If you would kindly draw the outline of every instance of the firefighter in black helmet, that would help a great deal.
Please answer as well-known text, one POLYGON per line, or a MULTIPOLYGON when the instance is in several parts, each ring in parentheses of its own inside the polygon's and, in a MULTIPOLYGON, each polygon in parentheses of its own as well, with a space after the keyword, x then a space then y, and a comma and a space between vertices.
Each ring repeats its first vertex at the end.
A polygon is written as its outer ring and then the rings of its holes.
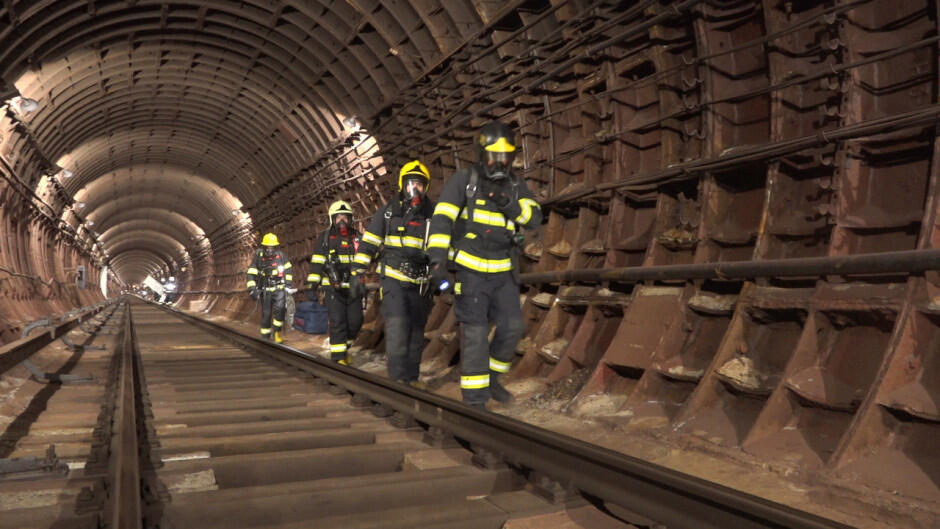
POLYGON ((533 228, 540 225, 542 218, 541 209, 525 182, 512 173, 512 164, 516 149, 513 131, 505 124, 494 122, 483 127, 477 138, 478 163, 453 175, 446 183, 432 217, 428 249, 431 262, 429 284, 440 289, 447 288, 447 265, 450 258, 456 270, 455 309, 457 318, 461 325, 461 389, 464 402, 482 409, 490 398, 504 403, 512 400, 512 395, 499 383, 499 375, 509 372, 516 347, 524 332, 524 324, 519 297, 517 258, 522 241, 521 228, 533 228), (487 340, 491 321, 497 327, 492 343, 487 340))
POLYGON ((347 365, 349 361, 347 352, 363 324, 362 303, 364 289, 358 278, 351 274, 351 268, 359 243, 359 234, 353 227, 353 212, 351 206, 345 201, 339 200, 331 204, 328 210, 330 226, 320 237, 311 259, 312 267, 307 279, 308 297, 315 298, 318 287, 323 286, 329 318, 329 335, 331 359, 335 362, 347 365))
POLYGON ((369 267, 380 247, 385 246, 377 271, 382 276, 381 293, 381 311, 385 321, 385 338, 389 378, 424 390, 427 386, 419 380, 419 371, 424 342, 424 329, 430 309, 430 299, 424 293, 427 283, 428 258, 426 252, 426 241, 434 204, 426 195, 430 184, 429 170, 418 159, 405 164, 400 171, 398 181, 399 195, 376 212, 363 236, 354 264, 355 274, 369 267))
POLYGON ((272 233, 266 233, 262 239, 261 248, 255 251, 253 259, 247 271, 248 278, 246 286, 249 290, 252 298, 262 302, 262 319, 260 333, 265 338, 272 339, 277 343, 283 343, 281 332, 284 322, 286 307, 286 289, 290 289, 292 278, 292 264, 278 247, 279 243, 277 236, 272 233))

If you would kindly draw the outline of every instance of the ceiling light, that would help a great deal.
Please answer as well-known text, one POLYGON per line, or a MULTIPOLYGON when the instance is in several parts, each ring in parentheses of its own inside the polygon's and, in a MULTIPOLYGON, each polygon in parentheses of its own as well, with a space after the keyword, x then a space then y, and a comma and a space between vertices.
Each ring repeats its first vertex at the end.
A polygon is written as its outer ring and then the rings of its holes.
POLYGON ((72 177, 74 173, 71 171, 66 169, 62 169, 59 173, 62 177, 67 179, 72 177))
POLYGON ((86 204, 85 202, 77 202, 76 201, 75 206, 77 209, 81 209, 85 208, 86 204))
POLYGON ((361 124, 359 120, 354 116, 350 116, 343 120, 343 124, 349 132, 353 133, 358 132, 361 128, 361 124))
POLYGON ((17 96, 9 100, 9 104, 17 114, 22 115, 28 114, 38 110, 39 106, 38 102, 34 99, 21 97, 22 96, 17 96))
POLYGON ((90 220, 87 220, 86 223, 87 226, 90 227, 94 226, 94 221, 90 220))

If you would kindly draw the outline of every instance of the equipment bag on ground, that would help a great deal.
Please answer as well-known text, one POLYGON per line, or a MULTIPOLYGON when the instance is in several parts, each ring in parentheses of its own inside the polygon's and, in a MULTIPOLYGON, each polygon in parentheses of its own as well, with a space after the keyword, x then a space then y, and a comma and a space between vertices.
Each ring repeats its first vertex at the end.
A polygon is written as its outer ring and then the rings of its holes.
POLYGON ((293 328, 309 334, 326 334, 328 331, 328 315, 326 306, 312 301, 305 301, 297 305, 293 321, 293 328))

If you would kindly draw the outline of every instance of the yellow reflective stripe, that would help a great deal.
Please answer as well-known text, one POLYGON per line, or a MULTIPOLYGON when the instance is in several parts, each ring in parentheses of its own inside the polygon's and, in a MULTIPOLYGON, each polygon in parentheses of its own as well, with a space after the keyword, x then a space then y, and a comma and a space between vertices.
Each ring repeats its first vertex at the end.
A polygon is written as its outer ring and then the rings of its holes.
POLYGON ((259 272, 259 270, 257 268, 251 267, 247 269, 247 274, 257 275, 259 272))
POLYGON ((271 332, 271 328, 261 328, 260 331, 261 334, 268 334, 271 332))
POLYGON ((320 264, 322 264, 326 262, 326 257, 323 255, 318 255, 316 254, 311 256, 311 263, 320 264))
MULTIPOLYGON (((321 284, 324 286, 331 286, 330 280, 327 276, 323 276, 321 284)), ((340 284, 340 288, 347 288, 349 287, 349 283, 347 282, 343 282, 340 284)))
POLYGON ((354 262, 360 264, 367 266, 371 263, 371 256, 368 254, 360 252, 361 253, 357 253, 354 259, 354 262))
POLYGON ((252 280, 248 280, 246 285, 248 288, 252 287, 256 285, 256 281, 252 280))
POLYGON ((479 389, 488 387, 490 383, 490 374, 486 374, 482 375, 461 376, 461 382, 460 384, 462 389, 479 389))
POLYGON ((337 257, 340 263, 351 263, 353 260, 353 256, 348 254, 340 254, 342 255, 337 255, 337 257))
POLYGON ((321 278, 321 275, 313 273, 309 273, 307 277, 307 282, 314 283, 319 283, 321 278))
POLYGON ((497 259, 487 259, 479 258, 463 251, 458 251, 454 258, 455 262, 467 268, 486 273, 493 273, 509 271, 512 269, 511 258, 497 259))
POLYGON ((362 241, 378 246, 382 243, 382 239, 375 235, 367 231, 362 234, 362 241))
POLYGON ((439 202, 435 208, 434 215, 438 215, 438 214, 446 216, 452 220, 452 221, 456 220, 460 210, 456 205, 450 203, 444 202, 439 202))
POLYGON ((419 284, 419 281, 411 278, 404 274, 400 271, 394 268, 389 266, 384 266, 384 276, 392 278, 404 282, 419 284))
POLYGON ((529 198, 522 198, 518 201, 521 208, 521 214, 515 218, 516 222, 523 225, 529 222, 532 218, 533 212, 533 208, 540 208, 537 202, 529 198))
POLYGON ((424 243, 423 239, 418 237, 408 236, 402 237, 403 246, 413 248, 419 249, 423 249, 424 243))
POLYGON ((287 269, 292 268, 292 263, 288 262, 283 265, 283 269, 287 269))
POLYGON ((335 344, 331 344, 330 348, 330 352, 345 352, 347 349, 347 345, 344 341, 344 343, 335 344))
POLYGON ((272 319, 272 323, 274 327, 279 327, 283 326, 283 322, 276 319, 272 319))
POLYGON ((289 282, 293 280, 293 278, 292 274, 288 273, 286 274, 285 275, 285 281, 287 281, 289 282))
POLYGON ((462 294, 462 283, 458 282, 455 285, 455 294, 460 295, 462 294))
POLYGON ((388 235, 385 239, 385 245, 393 247, 402 247, 401 236, 396 236, 388 235))
POLYGON ((450 244, 451 240, 451 236, 448 234, 434 234, 429 237, 428 243, 428 248, 448 248, 450 244))
POLYGON ((493 371, 499 373, 505 373, 509 371, 511 367, 511 362, 503 362, 496 359, 490 356, 489 363, 489 368, 493 371))

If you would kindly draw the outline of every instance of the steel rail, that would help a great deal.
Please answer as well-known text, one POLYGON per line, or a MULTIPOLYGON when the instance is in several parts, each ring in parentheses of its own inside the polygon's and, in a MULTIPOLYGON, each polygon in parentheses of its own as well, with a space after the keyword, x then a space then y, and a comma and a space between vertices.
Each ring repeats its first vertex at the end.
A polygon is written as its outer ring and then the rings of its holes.
POLYGON ((606 281, 633 282, 649 280, 739 279, 746 279, 762 277, 817 277, 827 275, 861 275, 910 274, 933 270, 940 270, 940 248, 860 254, 832 257, 800 258, 769 260, 738 261, 680 265, 645 266, 599 269, 580 269, 552 272, 529 273, 520 275, 520 282, 526 284, 569 282, 595 282, 606 281))
POLYGON ((0 374, 23 362, 31 356, 80 324, 102 311, 109 303, 99 303, 78 314, 68 317, 64 317, 56 323, 47 327, 47 332, 38 333, 9 343, 0 347, 0 374))
POLYGON ((456 401, 394 383, 385 378, 330 362, 309 353, 259 339, 159 304, 162 309, 247 349, 271 356, 342 388, 431 426, 437 427, 480 448, 496 453, 514 465, 534 470, 588 495, 674 529, 735 529, 781 528, 800 529, 847 528, 843 524, 647 462, 642 460, 495 414, 470 408, 456 401))
POLYGON ((136 350, 136 339, 130 309, 130 304, 126 302, 120 350, 121 355, 118 378, 118 382, 115 387, 112 436, 109 447, 107 498, 104 507, 102 520, 112 529, 141 529, 143 525, 142 519, 141 502, 140 466, 137 427, 137 388, 139 377, 135 360, 136 350))

